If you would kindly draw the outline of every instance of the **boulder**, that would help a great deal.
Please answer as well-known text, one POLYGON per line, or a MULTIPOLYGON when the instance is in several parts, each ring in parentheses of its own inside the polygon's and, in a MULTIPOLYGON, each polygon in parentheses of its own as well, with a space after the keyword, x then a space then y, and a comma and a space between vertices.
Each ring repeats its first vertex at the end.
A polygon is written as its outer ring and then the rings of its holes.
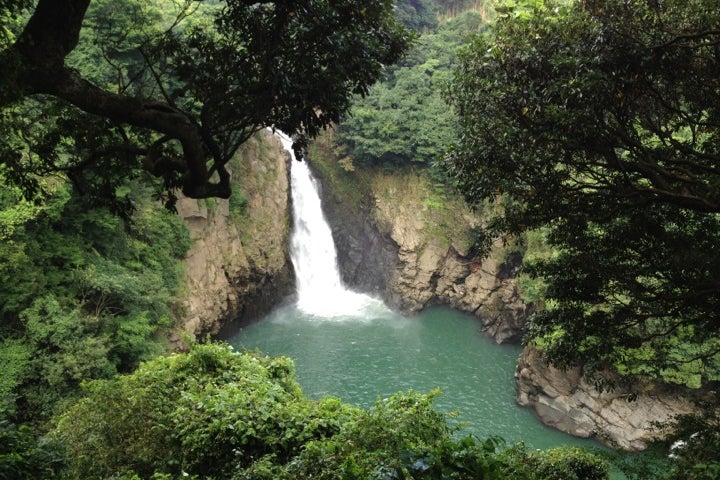
POLYGON ((677 415, 695 412, 696 408, 692 400, 692 392, 663 384, 639 381, 631 386, 625 386, 618 381, 613 391, 600 391, 584 378, 582 366, 560 370, 545 364, 541 352, 531 346, 527 346, 520 355, 516 372, 517 403, 533 409, 543 423, 578 437, 594 437, 611 447, 631 451, 645 450, 650 442, 666 437, 668 432, 659 429, 656 425, 670 420, 677 415))

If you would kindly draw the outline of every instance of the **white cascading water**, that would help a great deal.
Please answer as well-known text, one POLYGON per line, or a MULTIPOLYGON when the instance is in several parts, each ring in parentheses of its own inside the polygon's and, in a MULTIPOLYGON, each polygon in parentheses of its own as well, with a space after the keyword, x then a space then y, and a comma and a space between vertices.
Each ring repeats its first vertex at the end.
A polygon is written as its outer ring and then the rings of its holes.
POLYGON ((369 310, 387 310, 382 302, 366 295, 351 291, 344 287, 340 278, 335 247, 330 228, 324 216, 315 180, 312 176, 306 162, 297 162, 292 147, 292 141, 288 136, 276 131, 285 148, 290 154, 292 159, 291 174, 291 189, 293 201, 293 229, 290 252, 295 271, 298 298, 297 306, 304 313, 318 317, 335 318, 360 314, 369 314, 369 310))

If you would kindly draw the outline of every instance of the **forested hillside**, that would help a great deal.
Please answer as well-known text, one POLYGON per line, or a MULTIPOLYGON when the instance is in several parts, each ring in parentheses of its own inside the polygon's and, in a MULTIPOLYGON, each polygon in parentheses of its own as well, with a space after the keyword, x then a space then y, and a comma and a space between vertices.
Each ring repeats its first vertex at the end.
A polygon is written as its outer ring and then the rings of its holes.
POLYGON ((629 384, 636 378, 682 385, 702 393, 705 416, 683 418, 677 434, 687 446, 659 462, 660 470, 627 470, 635 478, 717 478, 720 473, 720 415, 715 391, 720 381, 720 281, 718 178, 720 170, 720 10, 714 0, 616 1, 507 0, 497 6, 478 0, 201 1, 195 0, 0 0, 0 479, 298 479, 375 478, 398 479, 606 479, 610 464, 593 453, 567 448, 538 452, 492 439, 463 438, 431 404, 435 394, 399 393, 364 411, 331 398, 311 400, 300 391, 291 360, 237 352, 222 344, 195 344, 189 352, 169 355, 166 339, 178 316, 183 260, 192 240, 174 211, 179 192, 196 199, 230 198, 236 208, 249 208, 230 173, 239 148, 261 128, 279 128, 293 136, 299 158, 310 140, 326 128, 336 128, 334 151, 347 172, 359 165, 389 173, 410 171, 437 192, 423 201, 439 211, 448 188, 457 188, 483 216, 483 235, 466 241, 476 253, 502 237, 526 257, 522 273, 526 299, 541 308, 529 323, 527 341, 555 366, 583 366, 603 388, 613 388, 601 374, 613 371, 629 384))
POLYGON ((430 167, 452 143, 457 132, 457 118, 443 98, 442 91, 449 79, 452 67, 457 61, 457 50, 471 33, 476 33, 487 27, 486 18, 482 12, 472 10, 463 12, 432 27, 428 26, 409 53, 399 62, 388 69, 383 80, 371 88, 368 95, 355 101, 349 113, 339 125, 337 139, 353 162, 369 165, 430 167))

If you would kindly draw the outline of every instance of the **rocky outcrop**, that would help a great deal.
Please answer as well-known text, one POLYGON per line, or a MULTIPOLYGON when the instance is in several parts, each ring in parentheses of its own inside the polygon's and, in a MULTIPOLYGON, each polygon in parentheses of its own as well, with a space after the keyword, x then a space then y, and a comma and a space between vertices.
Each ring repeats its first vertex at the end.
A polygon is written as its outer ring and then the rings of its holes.
POLYGON ((501 259, 504 253, 501 245, 496 245, 488 257, 482 259, 472 256, 453 245, 448 247, 432 239, 421 245, 409 240, 409 235, 391 235, 398 246, 399 260, 389 287, 396 302, 406 311, 416 311, 433 304, 443 304, 475 314, 482 322, 484 332, 497 343, 516 342, 520 340, 529 309, 523 301, 515 278, 501 275, 508 269, 501 259))
POLYGON ((614 390, 600 392, 584 378, 581 366, 562 371, 544 364, 540 351, 532 347, 526 347, 519 358, 516 374, 518 404, 532 408, 545 424, 579 437, 594 437, 612 447, 635 451, 645 449, 650 441, 664 437, 667 433, 656 429, 653 423, 664 422, 677 415, 696 411, 687 393, 665 385, 651 384, 636 384, 631 388, 618 386, 614 390))
POLYGON ((406 311, 416 311, 433 304, 443 304, 475 314, 481 321, 486 334, 498 343, 515 342, 520 340, 529 309, 522 300, 516 278, 504 277, 501 273, 507 269, 500 259, 503 254, 503 248, 497 244, 488 257, 482 259, 470 256, 452 244, 448 247, 432 239, 421 245, 411 240, 415 235, 390 235, 398 246, 398 263, 390 285, 391 294, 397 304, 406 311))
POLYGON ((497 242, 489 257, 482 259, 471 253, 472 231, 479 225, 479 218, 457 198, 436 193, 427 177, 411 172, 398 172, 389 175, 374 171, 360 171, 365 190, 362 202, 350 203, 347 185, 337 185, 338 182, 352 182, 347 177, 339 179, 325 170, 321 172, 323 206, 332 226, 343 280, 351 287, 383 297, 388 304, 409 313, 437 304, 442 304, 475 314, 482 322, 484 332, 498 343, 519 341, 529 308, 523 303, 514 273, 520 259, 506 255, 502 242, 497 242))
POLYGON ((172 340, 180 345, 182 334, 193 338, 207 334, 216 334, 224 324, 237 319, 250 319, 266 312, 281 299, 292 291, 292 269, 287 252, 288 237, 290 229, 288 167, 289 158, 279 141, 269 133, 263 131, 248 141, 238 154, 238 160, 233 168, 234 196, 230 201, 221 199, 197 200, 181 197, 177 205, 178 213, 186 222, 192 238, 192 245, 186 257, 185 292, 181 332, 172 340))

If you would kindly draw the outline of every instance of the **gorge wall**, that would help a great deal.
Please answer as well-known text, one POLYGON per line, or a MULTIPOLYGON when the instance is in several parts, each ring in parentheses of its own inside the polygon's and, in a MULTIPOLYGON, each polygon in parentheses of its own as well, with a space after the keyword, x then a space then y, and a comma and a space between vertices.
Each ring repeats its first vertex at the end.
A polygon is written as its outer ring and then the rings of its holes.
POLYGON ((583 377, 582 367, 577 367, 564 371, 545 365, 538 350, 528 345, 519 357, 516 373, 517 401, 520 405, 532 408, 545 424, 579 437, 594 437, 612 447, 631 451, 644 450, 650 442, 664 437, 668 432, 656 429, 654 424, 669 421, 676 415, 694 412, 696 408, 691 401, 691 391, 658 383, 638 383, 629 388, 619 384, 611 391, 599 391, 583 377))
POLYGON ((180 198, 177 205, 178 213, 186 222, 192 238, 192 245, 186 259, 185 294, 182 309, 181 329, 171 341, 181 347, 183 334, 193 338, 208 334, 214 334, 234 319, 250 319, 262 315, 293 291, 292 267, 287 252, 290 227, 289 157, 278 140, 267 131, 262 131, 243 145, 231 167, 234 192, 230 200, 217 199, 199 200, 180 198))
POLYGON ((391 306, 410 313, 439 303, 474 314, 481 320, 484 332, 498 343, 520 341, 528 309, 522 300, 515 275, 518 260, 507 253, 501 242, 497 242, 488 258, 481 259, 473 251, 473 230, 479 226, 480 217, 466 207, 461 200, 436 187, 427 175, 407 170, 399 170, 388 173, 375 169, 344 168, 323 149, 327 145, 318 141, 310 153, 310 164, 322 184, 321 195, 325 212, 331 225, 338 250, 338 260, 344 282, 351 287, 380 296, 391 306))
MULTIPOLYGON (((466 208, 460 200, 437 190, 428 178, 410 171, 356 171, 339 167, 335 159, 324 159, 314 149, 309 162, 320 179, 323 207, 332 227, 344 283, 352 287, 384 298, 390 305, 409 313, 436 304, 444 304, 477 315, 485 333, 499 343, 519 341, 530 308, 523 303, 516 275, 520 259, 497 241, 488 258, 480 259, 472 249, 473 229, 479 225, 480 216, 466 208)), ((238 318, 246 320, 261 316, 294 290, 293 274, 287 251, 290 228, 290 199, 287 155, 275 137, 264 131, 245 145, 232 172, 239 191, 231 200, 199 201, 181 198, 177 209, 187 223, 193 242, 186 261, 186 277, 181 330, 170 340, 180 349, 185 335, 193 338, 216 333, 238 318)), ((544 423, 577 436, 594 436, 610 445, 629 450, 643 450, 648 442, 663 434, 652 429, 652 423, 669 419, 672 415, 694 411, 689 399, 666 387, 646 384, 634 402, 626 401, 633 392, 620 389, 601 393, 583 378, 580 368, 564 372, 544 365, 539 352, 527 346, 520 357, 516 374, 518 404, 532 408, 544 423)))

